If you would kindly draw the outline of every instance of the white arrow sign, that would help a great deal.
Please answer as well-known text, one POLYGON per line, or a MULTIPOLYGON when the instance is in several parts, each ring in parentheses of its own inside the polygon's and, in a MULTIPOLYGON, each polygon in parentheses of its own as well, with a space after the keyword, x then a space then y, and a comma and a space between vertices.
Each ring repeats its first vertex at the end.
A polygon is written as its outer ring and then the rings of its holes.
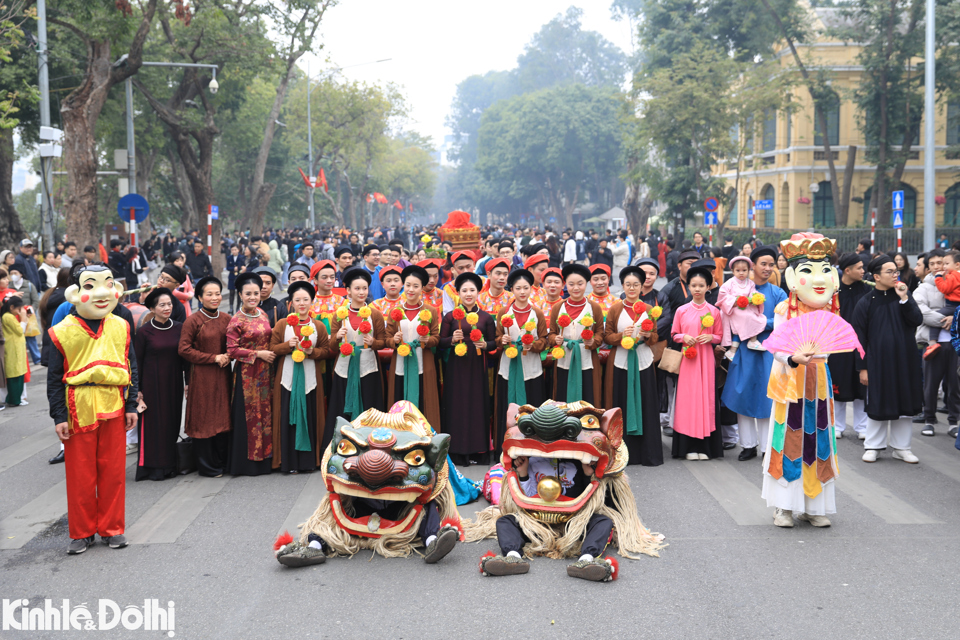
POLYGON ((900 210, 904 209, 903 202, 904 204, 904 191, 901 190, 897 191, 893 191, 892 196, 893 210, 900 210))

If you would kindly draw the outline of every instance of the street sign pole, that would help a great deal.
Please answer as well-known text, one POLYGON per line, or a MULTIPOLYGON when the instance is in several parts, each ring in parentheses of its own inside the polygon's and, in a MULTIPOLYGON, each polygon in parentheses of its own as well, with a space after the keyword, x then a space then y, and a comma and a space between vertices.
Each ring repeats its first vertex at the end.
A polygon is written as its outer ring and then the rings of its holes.
POLYGON ((129 213, 130 241, 131 246, 137 247, 136 232, 137 228, 136 224, 135 209, 130 207, 129 213))
POLYGON ((897 249, 898 253, 902 252, 902 229, 898 227, 897 232, 897 249))
POLYGON ((877 212, 876 208, 871 208, 871 237, 870 235, 871 242, 870 254, 874 254, 876 240, 875 238, 876 234, 875 230, 876 226, 876 216, 877 212))
POLYGON ((207 256, 212 259, 213 257, 213 204, 207 206, 207 256))

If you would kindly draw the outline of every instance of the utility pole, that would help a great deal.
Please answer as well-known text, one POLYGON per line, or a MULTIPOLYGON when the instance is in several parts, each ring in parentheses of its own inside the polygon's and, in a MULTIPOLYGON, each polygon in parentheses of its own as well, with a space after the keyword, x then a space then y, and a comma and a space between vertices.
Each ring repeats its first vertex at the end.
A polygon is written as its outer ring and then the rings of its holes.
MULTIPOLYGON (((126 119, 127 157, 128 187, 128 193, 133 194, 137 194, 136 173, 135 140, 135 134, 133 116, 133 91, 132 78, 128 77, 125 81, 126 119)), ((135 246, 137 242, 137 223, 132 209, 130 210, 129 229, 131 241, 135 246)))
POLYGON ((924 162, 924 212, 923 245, 924 251, 931 251, 935 246, 936 213, 934 200, 936 192, 935 157, 935 100, 934 96, 935 68, 935 0, 926 0, 925 87, 924 125, 925 129, 924 162))
MULTIPOLYGON (((47 42, 47 29, 45 0, 37 0, 37 15, 38 63, 40 99, 40 121, 41 127, 51 127, 51 120, 49 102, 49 76, 47 42)), ((55 244, 53 233, 51 202, 52 187, 48 170, 50 161, 41 154, 41 187, 42 191, 41 204, 41 222, 44 245, 43 249, 53 248, 55 244)))
MULTIPOLYGON (((306 76, 307 84, 307 107, 308 129, 308 162, 309 168, 308 175, 311 182, 314 180, 314 169, 312 139, 311 116, 311 93, 310 80, 309 61, 308 59, 306 76)), ((309 219, 310 229, 312 230, 316 228, 315 219, 314 188, 308 188, 309 219)))

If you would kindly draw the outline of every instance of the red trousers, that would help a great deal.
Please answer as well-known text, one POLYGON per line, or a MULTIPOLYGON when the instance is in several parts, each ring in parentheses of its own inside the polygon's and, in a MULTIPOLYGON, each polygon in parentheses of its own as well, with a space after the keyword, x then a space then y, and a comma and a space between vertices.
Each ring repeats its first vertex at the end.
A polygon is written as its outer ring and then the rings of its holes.
POLYGON ((91 431, 73 434, 64 444, 64 449, 69 531, 70 539, 82 539, 98 534, 102 537, 110 537, 124 533, 125 517, 125 485, 126 459, 125 416, 121 415, 115 418, 100 421, 99 426, 91 431))

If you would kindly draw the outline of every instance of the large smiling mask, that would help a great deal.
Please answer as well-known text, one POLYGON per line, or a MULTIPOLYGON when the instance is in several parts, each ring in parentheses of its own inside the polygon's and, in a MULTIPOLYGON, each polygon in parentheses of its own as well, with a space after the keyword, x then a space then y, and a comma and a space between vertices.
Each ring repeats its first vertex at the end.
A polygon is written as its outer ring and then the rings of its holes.
POLYGON ((829 257, 835 253, 835 241, 815 233, 798 233, 781 243, 781 250, 787 260, 789 265, 784 274, 787 286, 790 291, 790 311, 796 311, 799 301, 809 310, 823 309, 829 305, 833 311, 837 306, 836 294, 839 288, 839 277, 837 271, 829 262, 829 257))
POLYGON ((104 318, 112 312, 118 304, 124 288, 115 281, 112 271, 107 267, 100 265, 94 265, 81 270, 77 276, 77 284, 72 285, 65 290, 65 299, 76 307, 79 316, 89 320, 99 320, 104 318))

